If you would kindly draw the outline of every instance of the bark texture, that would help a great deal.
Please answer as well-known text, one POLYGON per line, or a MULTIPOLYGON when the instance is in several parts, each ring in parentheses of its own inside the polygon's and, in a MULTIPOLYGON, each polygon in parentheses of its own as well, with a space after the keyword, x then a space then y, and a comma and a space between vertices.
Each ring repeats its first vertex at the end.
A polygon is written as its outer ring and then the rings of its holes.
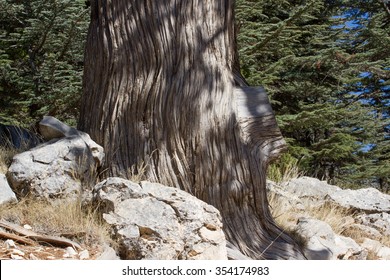
POLYGON ((290 238, 279 230, 269 213, 265 184, 265 175, 267 164, 285 145, 264 91, 260 88, 236 87, 244 84, 239 74, 234 72, 236 62, 233 11, 234 0, 97 0, 91 2, 92 15, 85 55, 84 90, 79 128, 89 133, 93 139, 103 146, 106 152, 106 163, 109 175, 122 175, 131 167, 143 162, 147 165, 147 180, 180 188, 213 205, 220 210, 224 220, 224 231, 229 241, 246 255, 258 259, 283 259, 303 257, 299 249, 290 238))

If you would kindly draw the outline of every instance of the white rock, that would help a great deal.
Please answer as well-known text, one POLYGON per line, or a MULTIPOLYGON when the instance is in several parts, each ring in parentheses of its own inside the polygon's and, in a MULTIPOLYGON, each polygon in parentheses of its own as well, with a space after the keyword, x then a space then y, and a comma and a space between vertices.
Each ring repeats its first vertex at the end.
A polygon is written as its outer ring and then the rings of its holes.
POLYGON ((22 226, 24 227, 24 228, 28 230, 32 230, 33 229, 30 225, 26 224, 22 226))
POLYGON ((80 252, 79 255, 79 259, 82 260, 86 260, 90 258, 90 256, 88 250, 84 250, 80 252))
POLYGON ((383 213, 367 214, 362 214, 357 217, 357 221, 366 226, 368 226, 378 231, 383 235, 390 236, 390 215, 389 213, 381 212, 383 213))
POLYGON ((95 259, 99 260, 118 260, 120 259, 116 251, 111 247, 106 244, 104 244, 102 249, 103 249, 101 254, 95 259))
POLYGON ((57 138, 60 138, 73 136, 77 135, 78 131, 74 128, 70 127, 64 123, 55 118, 51 116, 44 116, 42 120, 40 121, 39 126, 39 131, 43 138, 47 141, 57 138))
POLYGON ((370 213, 377 212, 390 212, 390 195, 385 194, 374 188, 364 188, 356 190, 347 189, 332 193, 329 195, 329 199, 342 206, 346 208, 350 208, 358 210, 365 211, 370 213))
POLYGON ((383 245, 378 241, 369 239, 370 238, 365 238, 362 244, 361 245, 362 247, 375 253, 379 259, 388 260, 390 260, 390 248, 383 245))
POLYGON ((12 252, 12 254, 16 255, 23 256, 26 254, 20 250, 16 249, 13 249, 12 252))
POLYGON ((143 182, 140 185, 120 178, 109 178, 94 187, 94 202, 100 206, 105 221, 111 225, 116 235, 116 239, 120 245, 119 252, 122 259, 158 259, 162 260, 189 259, 227 259, 226 241, 222 228, 221 217, 217 209, 181 190, 153 183, 143 182))
POLYGON ((75 249, 71 247, 67 247, 66 250, 67 257, 71 257, 71 258, 77 255, 78 253, 74 250, 75 249))
POLYGON ((14 203, 18 201, 15 194, 8 183, 6 176, 4 174, 0 174, 0 205, 10 203, 14 203))
POLYGON ((385 246, 382 246, 377 252, 377 256, 381 259, 386 260, 390 260, 390 248, 385 246))
POLYGON ((11 259, 18 260, 24 260, 24 258, 22 256, 18 255, 11 254, 11 256, 10 254, 11 259))
POLYGON ((385 194, 374 188, 364 188, 356 190, 342 189, 340 187, 331 185, 317 179, 309 177, 302 177, 293 179, 282 186, 277 187, 270 185, 271 190, 275 189, 280 192, 278 188, 283 190, 283 195, 291 198, 292 201, 297 200, 306 200, 310 199, 313 206, 317 203, 323 203, 326 201, 330 201, 343 207, 373 213, 390 212, 390 195, 385 194))
MULTIPOLYGON (((52 140, 33 149, 14 156, 13 161, 7 173, 7 177, 11 186, 19 195, 23 196, 29 194, 41 198, 51 199, 60 198, 79 198, 81 193, 87 195, 91 193, 91 190, 85 190, 82 180, 91 176, 97 161, 93 151, 90 146, 85 140, 86 136, 73 136, 56 140, 52 140)), ((98 150, 103 158, 102 148, 98 150)))
POLYGON ((307 241, 307 245, 305 253, 306 257, 311 260, 331 260, 342 259, 347 254, 356 256, 363 252, 362 248, 352 239, 335 234, 329 225, 322 221, 310 218, 300 218, 296 228, 297 233, 304 237, 307 241))
POLYGON ((9 239, 4 242, 6 243, 4 243, 7 249, 13 248, 17 248, 17 247, 14 241, 10 239, 9 239))

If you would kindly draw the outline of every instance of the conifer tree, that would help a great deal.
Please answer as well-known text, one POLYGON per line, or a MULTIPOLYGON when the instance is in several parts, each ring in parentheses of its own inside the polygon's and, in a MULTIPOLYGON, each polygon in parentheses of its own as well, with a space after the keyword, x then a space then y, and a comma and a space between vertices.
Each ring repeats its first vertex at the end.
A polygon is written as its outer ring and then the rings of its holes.
MULTIPOLYGON (((366 154, 362 157, 362 152, 372 141, 379 118, 373 118, 373 105, 366 102, 350 102, 353 81, 360 81, 362 71, 357 69, 357 54, 366 55, 365 51, 356 49, 357 42, 356 35, 343 27, 348 24, 349 16, 345 1, 263 1, 239 0, 237 4, 237 13, 242 71, 250 83, 264 85, 270 94, 283 133, 290 145, 289 153, 299 161, 301 167, 306 174, 335 182, 348 181, 356 184, 356 170, 366 166, 366 154)), ((386 79, 382 78, 380 87, 384 88, 386 79)), ((372 39, 376 36, 372 34, 367 36, 372 39)), ((376 84, 381 80, 376 79, 376 84)))
POLYGON ((347 81, 344 95, 349 103, 359 103, 365 107, 371 120, 369 137, 365 139, 366 147, 358 153, 362 163, 347 168, 347 179, 354 180, 361 183, 373 183, 384 191, 389 191, 390 161, 390 79, 390 2, 382 1, 343 1, 343 30, 342 46, 353 58, 350 68, 344 74, 347 81), (348 97, 347 92, 352 93, 348 97))
POLYGON ((88 11, 83 0, 34 0, 28 1, 0 0, 0 97, 0 122, 23 125, 28 124, 46 114, 51 114, 66 120, 76 120, 78 112, 78 102, 81 90, 81 80, 82 74, 84 41, 88 22, 88 11))

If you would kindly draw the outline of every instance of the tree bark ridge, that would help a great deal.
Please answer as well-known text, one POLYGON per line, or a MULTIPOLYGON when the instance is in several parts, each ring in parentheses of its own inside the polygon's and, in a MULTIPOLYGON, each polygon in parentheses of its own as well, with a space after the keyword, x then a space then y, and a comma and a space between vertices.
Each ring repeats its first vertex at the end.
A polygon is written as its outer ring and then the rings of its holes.
POLYGON ((265 175, 267 163, 285 146, 265 94, 255 90, 235 88, 235 80, 243 81, 235 70, 236 56, 233 11, 234 0, 165 0, 161 1, 145 0, 126 1, 122 0, 98 0, 91 3, 92 14, 86 49, 82 107, 79 128, 89 133, 91 137, 105 148, 108 176, 126 175, 128 169, 142 162, 148 166, 146 176, 148 180, 180 188, 215 206, 221 211, 228 239, 244 253, 252 258, 302 258, 301 253, 289 237, 282 233, 274 223, 269 211, 265 187, 265 175), (248 100, 245 96, 245 91, 250 91, 254 98, 248 100), (265 114, 256 114, 258 108, 265 114))

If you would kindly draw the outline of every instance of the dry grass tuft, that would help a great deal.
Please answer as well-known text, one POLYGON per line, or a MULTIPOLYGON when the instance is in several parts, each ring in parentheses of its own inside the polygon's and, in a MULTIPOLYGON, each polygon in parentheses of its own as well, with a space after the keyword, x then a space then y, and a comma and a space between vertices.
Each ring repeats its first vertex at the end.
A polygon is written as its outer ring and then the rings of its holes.
POLYGON ((354 220, 354 213, 349 210, 333 204, 326 203, 319 207, 308 207, 308 214, 312 217, 319 220, 323 221, 330 225, 334 232, 339 235, 343 233, 345 229, 350 223, 350 219, 354 220))
POLYGON ((71 236, 77 238, 77 241, 88 246, 99 244, 107 243, 111 242, 108 225, 100 218, 95 208, 90 205, 82 205, 80 201, 59 201, 54 204, 44 201, 26 198, 15 204, 9 204, 0 207, 0 219, 6 220, 21 225, 30 225, 36 233, 58 236, 71 236))
MULTIPOLYGON (((304 210, 300 210, 293 207, 284 199, 281 199, 276 193, 269 193, 268 197, 271 213, 279 227, 297 241, 298 245, 304 248, 307 241, 295 231, 295 226, 300 216, 311 217, 325 222, 330 225, 332 229, 336 234, 351 238, 360 244, 367 238, 373 239, 378 241, 385 246, 390 247, 390 236, 383 235, 380 237, 376 238, 363 231, 358 228, 350 226, 355 223, 355 213, 349 210, 331 203, 326 203, 318 207, 308 204, 304 205, 304 210)), ((369 251, 367 259, 371 260, 378 259, 378 257, 375 252, 369 251)))
POLYGON ((17 154, 21 152, 20 150, 10 148, 0 147, 0 173, 1 173, 5 174, 7 171, 12 162, 13 157, 17 154))
POLYGON ((138 183, 144 180, 146 180, 146 174, 148 166, 145 162, 140 162, 140 163, 133 165, 129 168, 128 167, 127 171, 125 175, 125 178, 133 182, 138 183))

